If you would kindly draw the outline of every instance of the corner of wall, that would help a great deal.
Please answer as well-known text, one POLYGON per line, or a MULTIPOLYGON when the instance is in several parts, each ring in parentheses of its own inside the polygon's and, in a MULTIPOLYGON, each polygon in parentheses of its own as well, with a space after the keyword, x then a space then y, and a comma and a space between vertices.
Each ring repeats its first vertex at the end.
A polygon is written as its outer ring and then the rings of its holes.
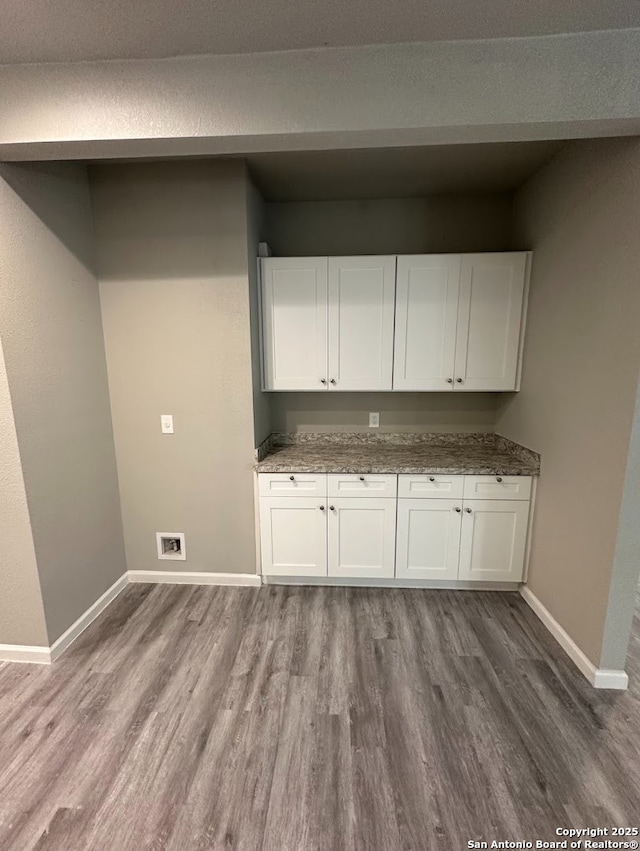
POLYGON ((41 163, 4 166, 3 213, 8 224, 4 236, 3 310, 0 314, 0 331, 3 335, 7 378, 10 389, 27 506, 48 637, 53 642, 126 570, 97 278, 94 269, 94 239, 87 170, 79 163, 41 163), (19 280, 19 293, 12 289, 19 280))
POLYGON ((246 174, 247 204, 246 210, 247 218, 247 250, 250 320, 252 381, 253 392, 254 444, 256 450, 272 431, 271 401, 269 394, 262 391, 261 362, 261 308, 260 281, 258 263, 258 243, 266 239, 266 203, 247 170, 246 174))
MULTIPOLYGON (((48 647, 49 641, 32 531, 27 502, 16 430, 2 346, 0 337, 0 500, 3 520, 3 551, 0 563, 0 645, 31 647, 48 647)), ((2 264, 2 248, 0 244, 0 267, 2 264)), ((0 186, 0 204, 2 195, 2 186, 0 186)), ((0 271, 0 288, 3 283, 0 271)))

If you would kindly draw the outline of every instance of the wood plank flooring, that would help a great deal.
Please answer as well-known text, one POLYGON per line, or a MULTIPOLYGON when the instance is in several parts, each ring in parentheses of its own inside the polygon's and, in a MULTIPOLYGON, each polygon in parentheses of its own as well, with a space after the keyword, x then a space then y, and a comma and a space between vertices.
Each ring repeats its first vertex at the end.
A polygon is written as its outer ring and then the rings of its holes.
POLYGON ((53 667, 0 663, 0 850, 5 851, 112 851, 218 849, 245 851, 425 851, 467 848, 467 840, 553 840, 556 827, 637 826, 640 819, 640 616, 636 616, 628 667, 631 683, 628 693, 597 692, 588 685, 518 595, 504 593, 285 587, 246 588, 132 585, 53 667))

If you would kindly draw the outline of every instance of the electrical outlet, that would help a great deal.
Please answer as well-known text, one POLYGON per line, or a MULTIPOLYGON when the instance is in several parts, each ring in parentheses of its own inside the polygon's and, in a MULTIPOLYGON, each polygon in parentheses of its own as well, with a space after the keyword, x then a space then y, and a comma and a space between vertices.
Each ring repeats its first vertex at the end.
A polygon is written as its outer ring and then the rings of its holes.
POLYGON ((174 432, 173 415, 164 414, 166 415, 161 415, 161 430, 163 434, 173 434, 174 432))
POLYGON ((380 424, 380 417, 378 412, 369 412, 369 428, 378 428, 380 424))

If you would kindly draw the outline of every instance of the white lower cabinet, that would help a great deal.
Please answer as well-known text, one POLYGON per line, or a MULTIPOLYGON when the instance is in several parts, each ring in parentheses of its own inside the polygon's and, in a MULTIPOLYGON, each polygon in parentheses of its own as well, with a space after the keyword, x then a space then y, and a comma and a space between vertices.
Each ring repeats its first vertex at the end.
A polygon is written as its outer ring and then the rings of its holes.
POLYGON ((459 580, 516 582, 522 580, 525 556, 529 511, 529 502, 513 500, 467 500, 464 504, 464 513, 461 534, 459 580))
POLYGON ((395 558, 396 500, 388 498, 366 498, 339 498, 330 501, 328 516, 328 575, 337 577, 366 578, 393 578, 395 558))
POLYGON ((396 576, 400 578, 433 579, 454 580, 458 578, 459 557, 462 516, 462 500, 453 500, 434 498, 402 499, 398 499, 397 533, 396 576))
POLYGON ((261 545, 262 549, 262 567, 264 575, 281 576, 323 577, 327 575, 327 530, 325 498, 299 497, 270 497, 260 499, 261 545))
POLYGON ((485 583, 500 582, 517 583, 523 578, 530 509, 531 479, 527 477, 473 476, 399 476, 386 475, 374 476, 342 475, 262 474, 258 491, 265 495, 281 488, 287 496, 260 496, 262 571, 265 576, 330 578, 442 580, 485 583), (480 492, 487 494, 486 499, 469 499, 463 495, 480 492), (425 494, 417 497, 407 497, 402 494, 425 494), (303 493, 316 489, 314 497, 303 493))

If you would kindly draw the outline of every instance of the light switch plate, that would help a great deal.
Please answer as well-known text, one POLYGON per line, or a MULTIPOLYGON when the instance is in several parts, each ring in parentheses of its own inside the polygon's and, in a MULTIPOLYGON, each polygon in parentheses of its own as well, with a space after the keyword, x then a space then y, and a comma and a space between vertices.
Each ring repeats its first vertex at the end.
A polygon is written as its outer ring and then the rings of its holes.
POLYGON ((378 428, 380 424, 380 418, 378 412, 369 412, 369 428, 378 428))
POLYGON ((161 430, 163 434, 173 434, 174 432, 173 415, 165 414, 161 416, 161 430))

